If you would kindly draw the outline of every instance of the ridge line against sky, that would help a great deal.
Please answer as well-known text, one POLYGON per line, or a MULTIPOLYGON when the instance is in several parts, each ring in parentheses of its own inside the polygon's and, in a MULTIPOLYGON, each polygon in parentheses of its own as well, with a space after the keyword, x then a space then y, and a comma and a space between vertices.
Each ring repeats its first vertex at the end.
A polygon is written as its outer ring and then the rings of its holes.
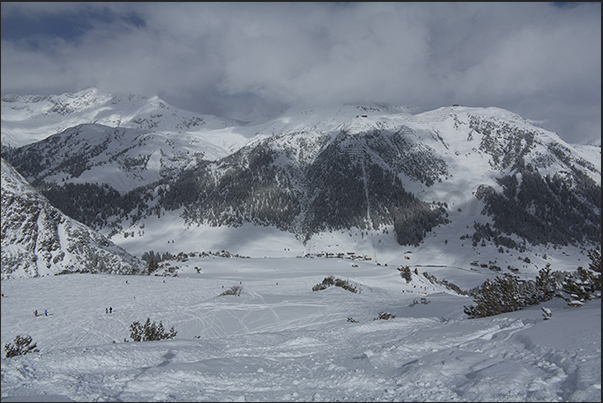
POLYGON ((403 3, 322 3, 144 3, 98 2, 82 3, 33 3, 1 2, 1 94, 46 95, 74 92, 93 86, 113 94, 129 93, 157 95, 178 108, 242 120, 274 116, 294 104, 350 102, 383 102, 426 110, 454 104, 505 108, 557 134, 572 144, 601 138, 601 3, 403 3))

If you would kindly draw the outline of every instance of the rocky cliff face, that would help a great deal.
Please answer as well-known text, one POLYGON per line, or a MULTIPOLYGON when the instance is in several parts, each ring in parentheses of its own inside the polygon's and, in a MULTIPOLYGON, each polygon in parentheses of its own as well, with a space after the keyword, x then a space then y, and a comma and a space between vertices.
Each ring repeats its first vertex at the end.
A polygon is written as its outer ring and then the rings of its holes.
POLYGON ((143 267, 142 263, 99 233, 66 216, 30 186, 17 171, 2 159, 2 224, 1 228, 2 242, 1 262, 3 278, 22 277, 32 277, 72 272, 97 272, 119 274, 139 274, 143 267))

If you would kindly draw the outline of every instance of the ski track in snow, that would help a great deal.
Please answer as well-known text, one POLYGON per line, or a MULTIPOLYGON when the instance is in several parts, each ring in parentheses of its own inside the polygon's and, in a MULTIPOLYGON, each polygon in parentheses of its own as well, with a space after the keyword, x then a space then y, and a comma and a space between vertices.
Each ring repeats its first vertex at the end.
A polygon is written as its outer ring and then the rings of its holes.
POLYGON ((462 311, 463 306, 473 304, 471 298, 454 295, 437 285, 419 295, 414 287, 431 284, 420 275, 407 285, 396 269, 365 264, 360 271, 333 259, 222 259, 208 258, 197 261, 202 273, 181 273, 180 277, 91 275, 83 274, 2 281, 2 345, 12 341, 16 335, 30 334, 41 352, 2 360, 2 401, 452 401, 600 401, 600 299, 576 310, 558 299, 547 303, 554 313, 552 320, 544 321, 539 306, 508 314, 469 321, 462 311), (129 325, 134 321, 144 322, 147 317, 179 332, 175 339, 141 343, 129 342, 129 325), (347 279, 362 290, 356 294, 334 286, 314 293, 310 288, 329 275, 347 279), (243 285, 241 296, 218 295, 233 285, 243 285), (397 315, 393 320, 374 320, 381 311, 397 315), (33 317, 33 310, 49 310, 50 316, 33 317), (429 302, 411 305, 422 296, 429 302), (109 305, 115 310, 111 315, 104 312, 109 305), (564 332, 572 337, 553 336, 564 332), (347 322, 349 316, 358 323, 347 322))

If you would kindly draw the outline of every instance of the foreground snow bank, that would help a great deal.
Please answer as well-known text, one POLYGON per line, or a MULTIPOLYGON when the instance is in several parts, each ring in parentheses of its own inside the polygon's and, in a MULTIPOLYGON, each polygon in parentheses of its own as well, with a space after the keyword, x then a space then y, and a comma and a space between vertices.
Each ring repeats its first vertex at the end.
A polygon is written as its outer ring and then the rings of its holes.
POLYGON ((10 342, 18 334, 30 334, 41 352, 2 360, 2 401, 507 401, 601 401, 601 304, 599 299, 576 309, 557 299, 522 311, 480 319, 468 320, 462 311, 473 299, 453 294, 441 287, 430 287, 417 275, 408 285, 395 269, 362 262, 357 268, 339 259, 231 259, 207 258, 197 261, 201 272, 169 278, 86 274, 2 281, 2 344, 10 342), (179 331, 175 339, 144 343, 124 342, 129 336, 129 324, 149 317, 179 331), (360 288, 361 293, 353 293, 336 286, 315 292, 310 289, 328 275, 346 279, 360 288), (236 284, 244 286, 241 296, 218 296, 224 289, 236 284), (33 310, 49 309, 51 316, 33 317, 33 310), (552 319, 543 320, 541 306, 551 309, 552 319), (389 320, 375 320, 382 311, 396 316, 389 320), (105 314, 105 308, 111 306, 115 313, 105 314))

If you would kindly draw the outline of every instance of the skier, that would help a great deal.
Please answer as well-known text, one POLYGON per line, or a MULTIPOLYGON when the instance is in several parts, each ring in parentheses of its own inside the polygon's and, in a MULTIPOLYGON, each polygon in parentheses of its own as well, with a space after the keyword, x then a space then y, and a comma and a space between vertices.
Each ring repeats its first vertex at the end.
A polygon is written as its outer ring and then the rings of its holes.
POLYGON ((44 313, 45 313, 45 316, 48 316, 48 312, 46 309, 44 313))
POLYGON ((109 313, 112 313, 112 307, 109 307, 109 313))
POLYGON ((108 308, 106 308, 106 314, 108 314, 108 308))
POLYGON ((38 312, 36 309, 34 312, 34 316, 38 317, 36 316, 38 316, 38 312))

